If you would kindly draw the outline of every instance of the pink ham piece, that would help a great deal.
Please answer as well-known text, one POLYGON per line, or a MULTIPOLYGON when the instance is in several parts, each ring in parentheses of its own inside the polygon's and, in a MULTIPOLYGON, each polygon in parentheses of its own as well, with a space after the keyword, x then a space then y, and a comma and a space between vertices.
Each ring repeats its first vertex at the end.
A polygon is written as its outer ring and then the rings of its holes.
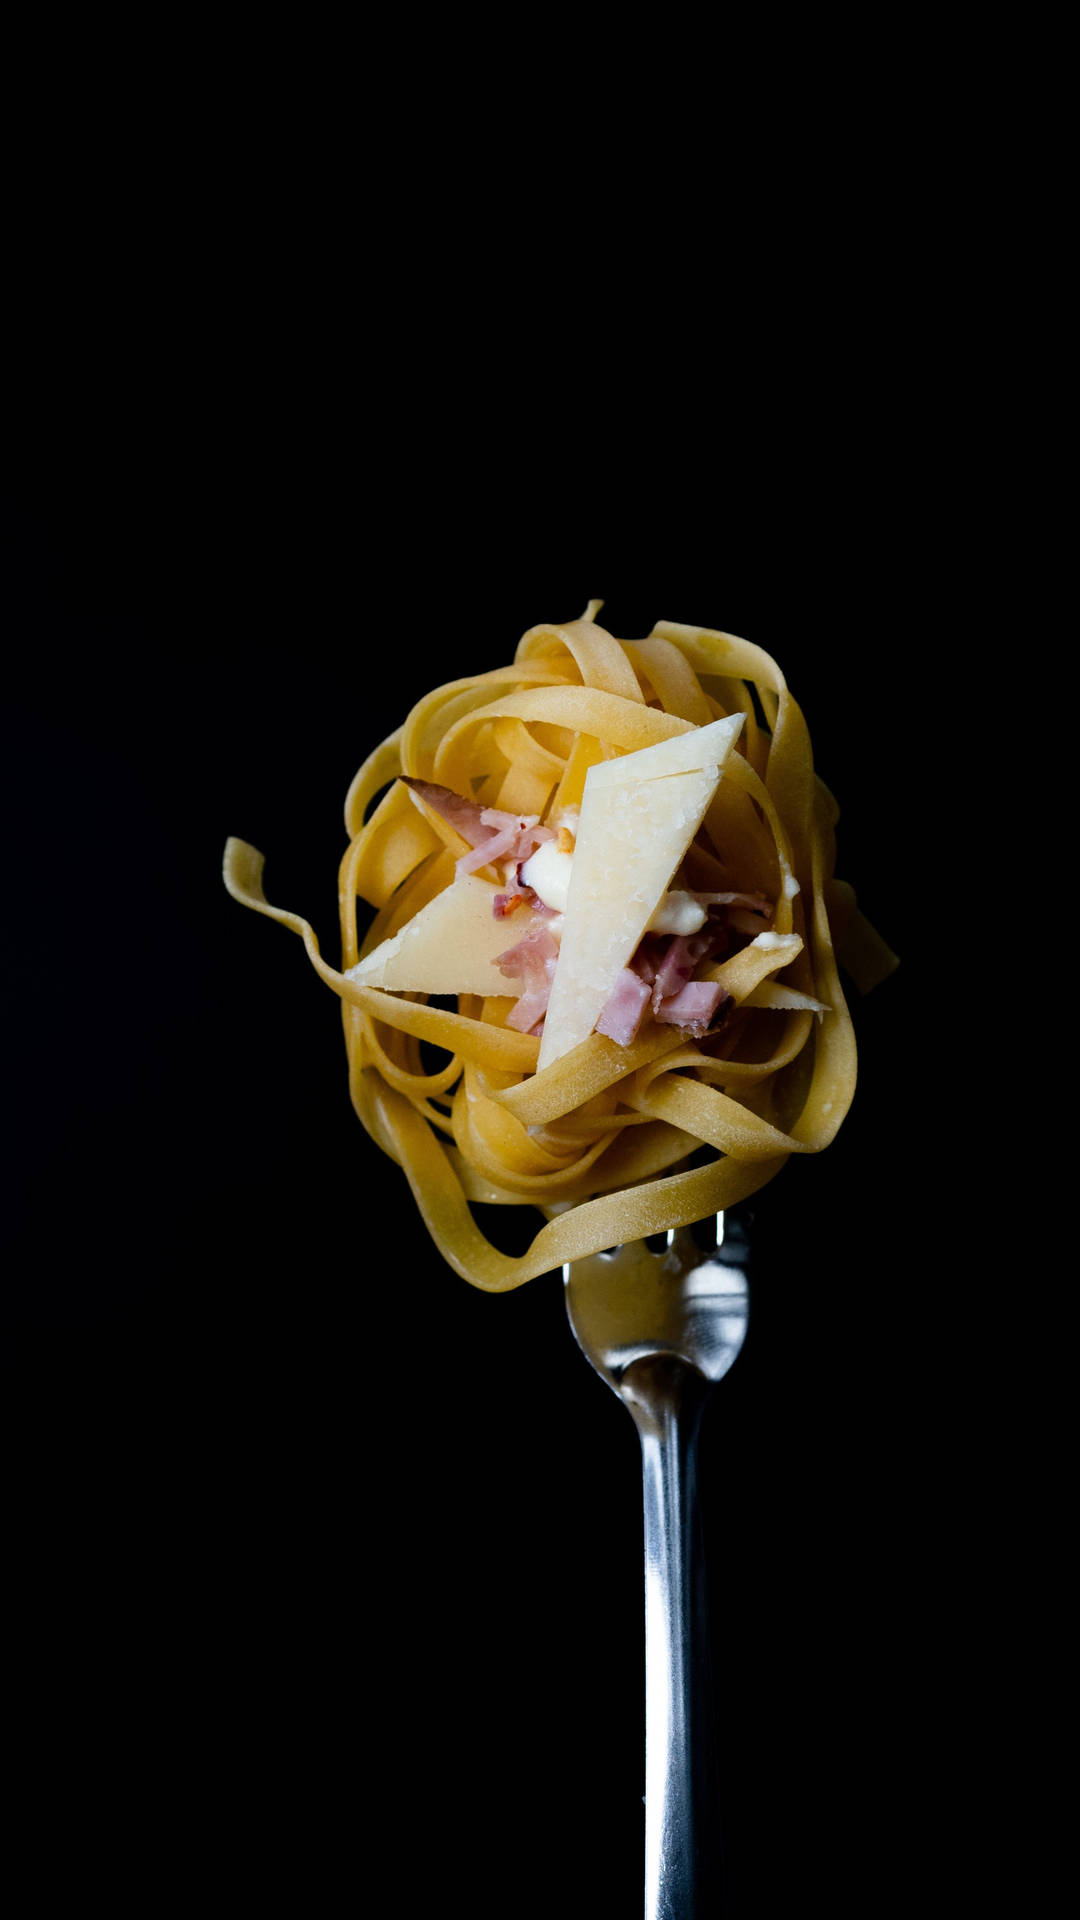
POLYGON ((546 1012, 550 996, 550 980, 541 985, 526 991, 518 1000, 507 1016, 506 1025, 520 1032, 530 1033, 537 1027, 546 1012))
POLYGON ((718 982, 690 981, 654 1009, 655 1018, 660 1022, 673 1024, 684 1028, 695 1038, 701 1038, 709 1027, 720 1005, 732 997, 718 982))
POLYGON ((651 985, 631 968, 623 968, 596 1024, 596 1031, 622 1046, 628 1046, 636 1036, 651 995, 651 985))
POLYGON ((542 840, 554 837, 551 829, 540 827, 538 815, 525 816, 479 805, 438 784, 403 775, 402 780, 414 795, 442 817, 470 844, 472 851, 462 856, 455 865, 458 878, 494 861, 511 860, 515 863, 528 858, 542 840))
POLYGON ((714 944, 712 933, 706 928, 699 933, 685 936, 672 936, 668 947, 657 967, 652 986, 652 1001, 654 1013, 659 1014, 660 1006, 689 982, 697 964, 709 954, 714 944))
POLYGON ((457 877, 474 872, 481 866, 504 860, 517 862, 519 841, 538 825, 538 816, 525 816, 509 815, 497 809, 486 808, 480 813, 481 827, 493 830, 491 837, 474 847, 473 851, 460 857, 456 863, 455 872, 457 877))
POLYGON ((496 958, 495 964, 504 976, 522 982, 524 991, 507 1017, 507 1025, 519 1031, 530 1032, 546 1012, 559 951, 558 944, 541 918, 534 917, 528 930, 520 941, 496 958))
POLYGON ((515 858, 518 864, 517 880, 520 885, 520 868, 540 844, 556 838, 555 830, 536 824, 523 828, 515 852, 515 858))
POLYGON ((644 1009, 651 1002, 653 1016, 660 1022, 684 1026, 697 1039, 707 1030, 719 1007, 731 997, 725 989, 713 983, 693 981, 692 975, 700 962, 725 950, 728 938, 725 926, 716 919, 695 934, 684 936, 644 936, 623 979, 637 981, 637 995, 620 981, 596 1029, 626 1045, 635 1037, 644 1009), (641 1012, 633 1019, 633 1000, 641 997, 641 1012))
MULTIPOLYGON (((414 795, 444 819, 474 848, 493 837, 493 831, 482 823, 483 808, 477 803, 466 799, 446 787, 411 776, 401 775, 402 781, 414 795)), ((507 821, 514 816, 506 816, 507 821)))

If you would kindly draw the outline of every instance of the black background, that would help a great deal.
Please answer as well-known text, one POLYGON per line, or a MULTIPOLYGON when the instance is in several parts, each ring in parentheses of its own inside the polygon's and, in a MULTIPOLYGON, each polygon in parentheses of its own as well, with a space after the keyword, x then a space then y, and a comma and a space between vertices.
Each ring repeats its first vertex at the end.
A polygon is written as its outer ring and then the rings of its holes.
POLYGON ((50 1806, 96 1809, 80 1847, 110 1848, 135 1823, 170 1886, 197 1889, 218 1849, 220 1883, 321 1910, 341 1883, 384 1890, 377 1911, 438 1911, 447 1884, 464 1891, 470 1915, 639 1911, 643 1721, 640 1481, 635 1430, 574 1347, 554 1275, 500 1298, 475 1293, 440 1264, 417 1221, 404 1179, 365 1138, 348 1101, 338 1009, 292 935, 229 900, 219 874, 228 833, 264 850, 268 896, 310 918, 334 961, 342 799, 357 764, 435 680, 503 663, 528 625, 573 617, 602 595, 602 623, 629 639, 667 617, 740 632, 776 656, 808 718, 819 768, 841 802, 839 869, 905 964, 855 1012, 861 1083, 843 1134, 821 1159, 795 1159, 756 1203, 753 1332, 706 1418, 702 1460, 732 1915, 778 1913, 813 1884, 831 1911, 874 1911, 908 1844, 901 1763, 919 1693, 939 1510, 925 1503, 931 1359, 913 1360, 898 1304, 912 1255, 900 1174, 915 1100, 920 963, 909 854, 921 792, 900 663, 928 612, 911 564, 929 538, 860 407, 860 379, 808 415, 744 375, 738 434, 720 388, 663 393, 646 419, 609 392, 606 434, 585 396, 564 414, 498 401, 406 406, 385 368, 342 395, 317 363, 287 402, 261 377, 147 381, 145 412, 50 420, 10 486, 4 550, 7 1049, 5 1372, 26 1621, 13 1653, 33 1707, 26 1777, 50 1806))

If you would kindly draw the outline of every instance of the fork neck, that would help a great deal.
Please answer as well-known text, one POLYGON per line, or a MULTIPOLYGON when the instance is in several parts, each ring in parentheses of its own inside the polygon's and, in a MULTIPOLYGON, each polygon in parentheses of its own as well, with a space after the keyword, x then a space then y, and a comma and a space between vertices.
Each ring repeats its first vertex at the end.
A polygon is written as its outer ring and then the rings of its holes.
POLYGON ((617 1389, 629 1408, 640 1434, 653 1433, 659 1436, 666 1432, 672 1422, 678 1422, 681 1434, 692 1451, 710 1384, 696 1368, 675 1354, 656 1353, 634 1361, 620 1375, 617 1389))
POLYGON ((718 1800, 704 1587, 704 1556, 695 1480, 696 1441, 709 1385, 702 1375, 673 1356, 657 1355, 631 1363, 618 1386, 638 1429, 642 1450, 644 1515, 646 1640, 646 1920, 694 1920, 718 1910, 718 1800))

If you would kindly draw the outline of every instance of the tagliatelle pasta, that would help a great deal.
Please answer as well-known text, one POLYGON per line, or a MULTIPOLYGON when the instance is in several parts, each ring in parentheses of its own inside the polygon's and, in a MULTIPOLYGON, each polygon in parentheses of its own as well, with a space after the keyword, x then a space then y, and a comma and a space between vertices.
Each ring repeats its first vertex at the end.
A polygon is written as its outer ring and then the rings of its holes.
MULTIPOLYGON (((646 640, 621 642, 597 624, 598 601, 579 620, 527 631, 510 666, 452 681, 427 694, 359 769, 346 798, 348 846, 340 867, 341 969, 325 961, 310 922, 266 901, 261 853, 235 838, 225 848, 225 883, 235 898, 300 933, 315 970, 341 999, 352 1102, 371 1139, 403 1169, 432 1238, 453 1270, 481 1289, 503 1292, 576 1257, 701 1219, 750 1195, 773 1178, 791 1154, 818 1153, 834 1139, 855 1093, 856 1049, 835 951, 864 992, 897 962, 859 913, 851 889, 834 878, 836 804, 815 773, 807 726, 777 664, 758 647, 718 631, 660 621, 646 640), (540 824, 576 818, 590 768, 731 716, 742 715, 741 729, 684 863, 683 883, 710 905, 711 945, 703 942, 694 987, 723 1010, 711 1026, 676 1024, 678 1000, 654 998, 625 1044, 598 1030, 538 1071, 543 1016, 525 1031, 527 995, 458 993, 455 1009, 349 976, 454 883, 463 848, 474 871, 479 857, 451 822, 423 802, 433 792, 540 824), (527 1204, 547 1216, 524 1256, 504 1254, 480 1231, 472 1207, 527 1204), (358 929, 358 899, 375 910, 362 939, 358 929), (432 1069, 424 1044, 448 1055, 432 1069)), ((520 882, 505 906, 521 906, 520 882)))

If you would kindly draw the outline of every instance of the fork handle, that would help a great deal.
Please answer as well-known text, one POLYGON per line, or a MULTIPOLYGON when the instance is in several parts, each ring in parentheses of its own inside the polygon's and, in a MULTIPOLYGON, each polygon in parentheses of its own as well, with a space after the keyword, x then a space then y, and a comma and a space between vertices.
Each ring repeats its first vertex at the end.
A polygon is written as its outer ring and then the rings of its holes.
POLYGON ((645 1920, 715 1920, 718 1912, 718 1800, 704 1587, 704 1558, 695 1469, 697 1433, 709 1383, 695 1370, 671 1356, 657 1355, 631 1363, 620 1380, 620 1391, 638 1427, 642 1451, 644 1515, 646 1644, 646 1773, 645 1920))

